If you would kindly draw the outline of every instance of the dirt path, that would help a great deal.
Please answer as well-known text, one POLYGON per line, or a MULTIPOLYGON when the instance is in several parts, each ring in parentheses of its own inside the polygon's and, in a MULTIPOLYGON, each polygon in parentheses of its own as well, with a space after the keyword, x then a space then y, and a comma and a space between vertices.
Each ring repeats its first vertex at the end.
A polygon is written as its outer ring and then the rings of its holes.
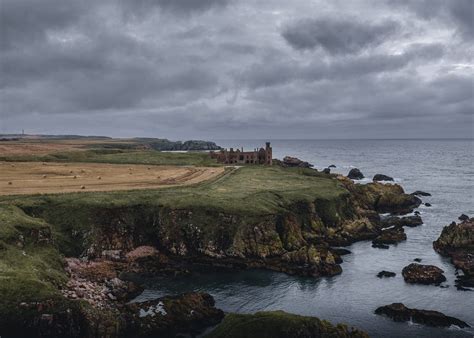
POLYGON ((0 162, 0 195, 32 194, 43 193, 61 193, 83 191, 107 191, 120 190, 147 189, 194 184, 214 178, 224 173, 224 168, 220 167, 213 168, 201 167, 155 166, 88 163, 52 163, 30 162, 0 162))

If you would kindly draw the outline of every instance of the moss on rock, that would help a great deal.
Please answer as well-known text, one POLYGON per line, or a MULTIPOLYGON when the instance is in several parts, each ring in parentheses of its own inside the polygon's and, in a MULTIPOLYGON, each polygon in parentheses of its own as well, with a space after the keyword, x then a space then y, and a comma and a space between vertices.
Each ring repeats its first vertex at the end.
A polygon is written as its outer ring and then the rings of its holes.
POLYGON ((342 324, 334 325, 325 320, 321 320, 315 317, 301 316, 280 311, 270 311, 268 312, 258 312, 254 314, 228 314, 220 325, 217 326, 215 330, 204 337, 209 338, 218 338, 222 337, 229 338, 280 338, 292 338, 303 337, 307 338, 328 337, 368 337, 367 333, 354 329, 350 329, 345 325, 342 324))

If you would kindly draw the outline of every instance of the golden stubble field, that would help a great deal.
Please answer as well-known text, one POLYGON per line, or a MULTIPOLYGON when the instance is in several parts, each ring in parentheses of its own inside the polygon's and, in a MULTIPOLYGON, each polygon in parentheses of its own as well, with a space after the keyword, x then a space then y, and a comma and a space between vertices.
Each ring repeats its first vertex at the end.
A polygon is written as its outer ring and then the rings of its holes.
POLYGON ((13 162, 0 162, 0 195, 63 193, 86 191, 107 191, 141 189, 153 189, 174 186, 194 184, 217 177, 224 172, 224 168, 165 166, 89 163, 13 162))

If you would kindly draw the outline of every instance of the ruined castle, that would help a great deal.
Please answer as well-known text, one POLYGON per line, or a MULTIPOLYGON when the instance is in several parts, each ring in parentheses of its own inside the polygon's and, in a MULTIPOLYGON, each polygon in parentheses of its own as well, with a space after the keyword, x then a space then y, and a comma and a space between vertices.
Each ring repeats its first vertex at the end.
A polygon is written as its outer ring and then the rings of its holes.
POLYGON ((217 159, 218 162, 228 164, 251 164, 272 165, 272 147, 270 146, 270 142, 266 142, 265 148, 255 149, 252 151, 243 151, 243 148, 234 150, 232 147, 230 150, 224 149, 218 152, 210 151, 211 158, 217 159))

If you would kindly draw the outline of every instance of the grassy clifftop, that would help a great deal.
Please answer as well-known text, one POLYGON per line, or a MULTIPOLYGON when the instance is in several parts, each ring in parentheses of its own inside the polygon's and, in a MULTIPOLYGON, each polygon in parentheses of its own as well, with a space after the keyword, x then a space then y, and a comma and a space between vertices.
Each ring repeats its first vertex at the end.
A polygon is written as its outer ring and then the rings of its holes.
POLYGON ((232 213, 243 213, 255 215, 274 213, 291 204, 298 201, 312 201, 316 199, 333 199, 348 193, 336 180, 327 175, 318 173, 308 169, 286 169, 278 167, 261 167, 253 166, 236 169, 229 169, 225 175, 214 181, 206 182, 193 186, 154 190, 141 190, 133 191, 81 193, 42 195, 18 198, 13 196, 0 198, 0 203, 14 204, 24 208, 44 205, 70 207, 83 205, 108 207, 129 206, 141 204, 159 205, 179 209, 193 209, 200 208, 217 210, 232 213))

